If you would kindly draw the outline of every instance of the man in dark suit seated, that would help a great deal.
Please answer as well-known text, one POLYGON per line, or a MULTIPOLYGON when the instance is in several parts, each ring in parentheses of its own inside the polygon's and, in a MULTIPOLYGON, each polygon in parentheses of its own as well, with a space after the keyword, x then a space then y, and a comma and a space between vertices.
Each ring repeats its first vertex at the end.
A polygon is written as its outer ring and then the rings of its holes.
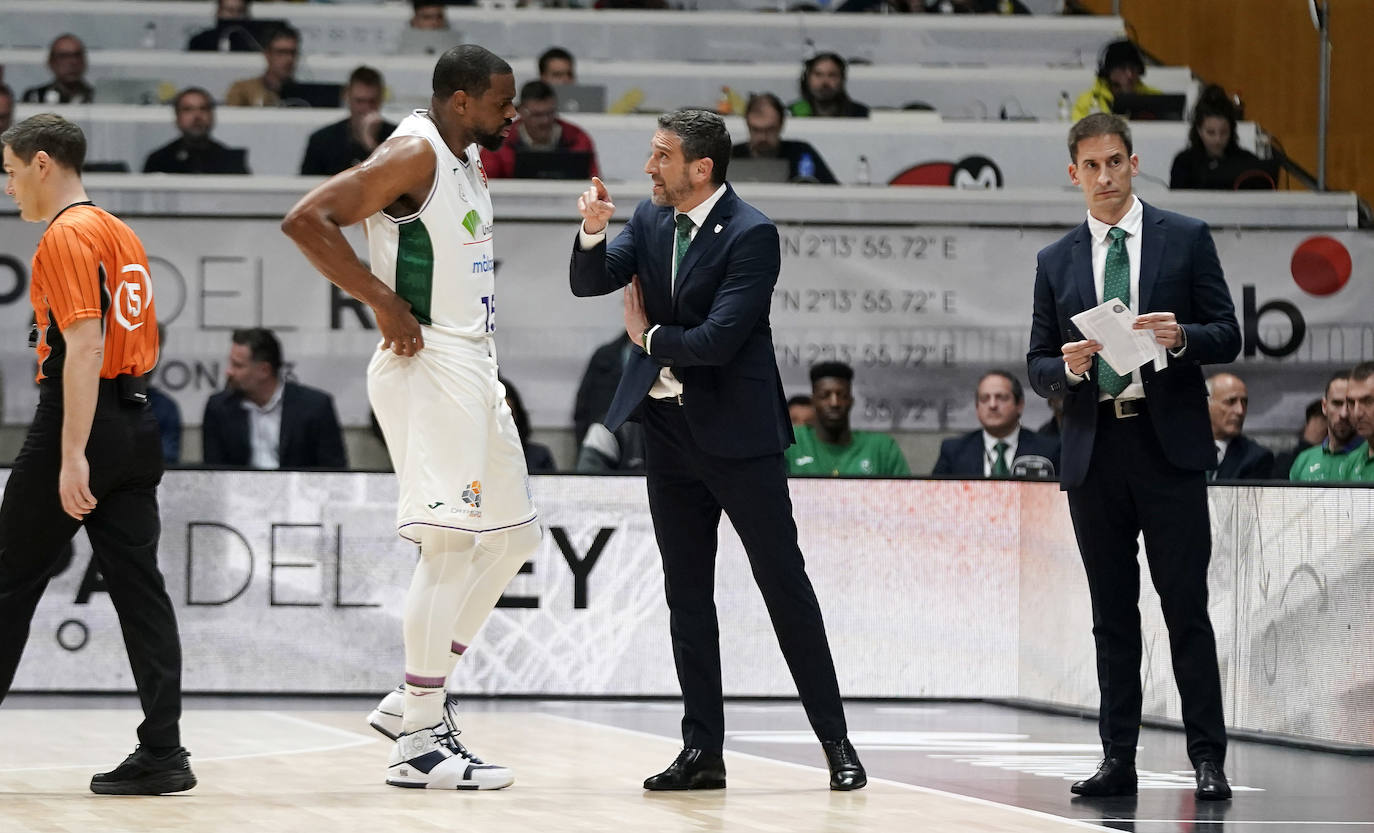
POLYGON ((203 460, 206 464, 263 469, 318 468, 347 468, 347 457, 332 397, 323 391, 280 379, 282 357, 280 344, 272 332, 263 328, 234 330, 226 375, 226 389, 212 396, 206 404, 202 426, 203 460))
POLYGON ((231 149, 213 139, 215 102, 209 92, 199 87, 188 87, 177 94, 173 101, 176 128, 181 132, 180 137, 149 154, 142 170, 146 173, 203 174, 248 174, 244 149, 231 149))
POLYGON ((837 184, 837 180, 818 151, 806 141, 782 140, 781 135, 785 124, 786 110, 780 99, 771 93, 758 93, 750 96, 745 113, 745 121, 749 137, 748 142, 734 144, 731 158, 784 159, 788 162, 788 181, 837 184))
POLYGON ((1055 438, 1036 433, 1022 426, 1020 421, 1024 408, 1024 391, 1020 381, 1007 370, 990 370, 981 377, 976 389, 976 414, 982 428, 959 437, 944 440, 932 475, 954 475, 971 478, 1005 478, 1013 475, 1019 461, 1024 473, 1032 473, 1049 478, 1057 476, 1059 463, 1059 443, 1055 438))
POLYGON ((251 17, 250 0, 216 0, 216 25, 208 29, 199 32, 188 40, 187 51, 252 52, 260 51, 262 47, 247 27, 234 25, 234 21, 245 21, 251 17))
POLYGON ((793 441, 772 341, 768 310, 781 266, 779 238, 774 222, 740 199, 726 181, 731 142, 723 118, 709 111, 688 109, 660 116, 644 171, 652 180, 651 199, 642 201, 615 240, 607 243, 607 227, 616 209, 599 177, 577 201, 583 223, 573 242, 570 272, 571 291, 580 298, 624 290, 626 332, 635 346, 603 424, 612 433, 633 416, 645 426, 647 495, 663 566, 674 656, 684 701, 683 750, 666 770, 645 780, 646 791, 725 788, 724 725, 719 629, 713 598, 718 528, 723 511, 738 532, 805 710, 829 763, 831 790, 863 788, 867 777, 851 742, 820 607, 804 567, 790 501, 783 450, 793 441))
POLYGON ((1209 414, 1213 441, 1217 450, 1218 467, 1208 474, 1210 480, 1272 479, 1274 470, 1274 453, 1241 433, 1248 410, 1248 391, 1243 381, 1232 373, 1218 373, 1207 380, 1209 414))
POLYGON ((380 111, 384 90, 384 82, 380 73, 371 67, 359 66, 351 73, 343 96, 349 111, 349 117, 319 129, 310 136, 301 166, 301 175, 332 176, 356 165, 368 157, 379 144, 389 138, 397 126, 383 119, 380 111))

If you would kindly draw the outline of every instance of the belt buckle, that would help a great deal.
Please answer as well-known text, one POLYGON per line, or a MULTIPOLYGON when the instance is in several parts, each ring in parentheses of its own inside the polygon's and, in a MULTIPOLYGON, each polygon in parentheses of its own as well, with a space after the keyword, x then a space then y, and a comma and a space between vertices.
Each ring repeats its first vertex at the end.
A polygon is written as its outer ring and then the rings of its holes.
POLYGON ((1139 401, 1134 399, 1126 400, 1120 400, 1114 399, 1113 404, 1116 418, 1120 419, 1137 417, 1140 414, 1136 403, 1139 401), (1124 410, 1128 406, 1131 410, 1124 410))

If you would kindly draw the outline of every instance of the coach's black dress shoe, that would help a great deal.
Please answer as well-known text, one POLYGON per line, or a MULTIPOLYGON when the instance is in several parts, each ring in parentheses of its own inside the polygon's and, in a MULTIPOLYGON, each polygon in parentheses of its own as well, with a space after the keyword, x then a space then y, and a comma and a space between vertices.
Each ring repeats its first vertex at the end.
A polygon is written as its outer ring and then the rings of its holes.
POLYGON ((1196 799, 1210 801, 1223 801, 1231 799, 1232 791, 1221 766, 1215 762, 1203 760, 1196 766, 1195 773, 1197 787, 1195 793, 1196 799))
POLYGON ((865 769, 859 760, 856 751, 847 737, 833 741, 820 741, 825 753, 830 772, 830 789, 837 791, 849 791, 863 788, 867 782, 865 769))
POLYGON ((1076 782, 1071 787, 1071 792, 1078 795, 1092 797, 1128 796, 1137 794, 1137 775, 1134 762, 1116 757, 1107 757, 1100 763, 1097 773, 1087 779, 1076 782))
POLYGON ((712 789, 722 789, 726 787, 726 773, 723 759, 720 753, 711 753, 700 749, 684 748, 673 762, 665 771, 645 779, 643 789, 653 791, 712 789))

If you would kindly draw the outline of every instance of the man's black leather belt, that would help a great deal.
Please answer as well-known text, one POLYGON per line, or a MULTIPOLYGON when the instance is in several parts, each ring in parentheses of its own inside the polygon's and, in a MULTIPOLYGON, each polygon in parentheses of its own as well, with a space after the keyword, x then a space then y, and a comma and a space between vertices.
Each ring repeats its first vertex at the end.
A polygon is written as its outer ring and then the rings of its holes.
POLYGON ((1146 402, 1144 398, 1125 399, 1117 399, 1105 400, 1099 403, 1100 407, 1105 415, 1109 415, 1119 419, 1135 417, 1145 412, 1146 402))

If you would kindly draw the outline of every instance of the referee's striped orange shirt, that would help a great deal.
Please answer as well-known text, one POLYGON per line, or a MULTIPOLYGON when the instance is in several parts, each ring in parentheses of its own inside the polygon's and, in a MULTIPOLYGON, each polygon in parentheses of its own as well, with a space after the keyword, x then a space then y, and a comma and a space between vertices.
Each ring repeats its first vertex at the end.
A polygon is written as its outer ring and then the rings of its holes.
POLYGON ((51 324, 61 331, 82 318, 103 318, 104 356, 100 377, 113 378, 121 374, 144 375, 157 363, 159 345, 152 284, 145 249, 135 233, 122 221, 94 205, 80 204, 69 207, 56 217, 42 236, 33 259, 30 295, 38 331, 38 379, 61 374, 59 368, 43 367, 53 350, 49 330, 51 324))

